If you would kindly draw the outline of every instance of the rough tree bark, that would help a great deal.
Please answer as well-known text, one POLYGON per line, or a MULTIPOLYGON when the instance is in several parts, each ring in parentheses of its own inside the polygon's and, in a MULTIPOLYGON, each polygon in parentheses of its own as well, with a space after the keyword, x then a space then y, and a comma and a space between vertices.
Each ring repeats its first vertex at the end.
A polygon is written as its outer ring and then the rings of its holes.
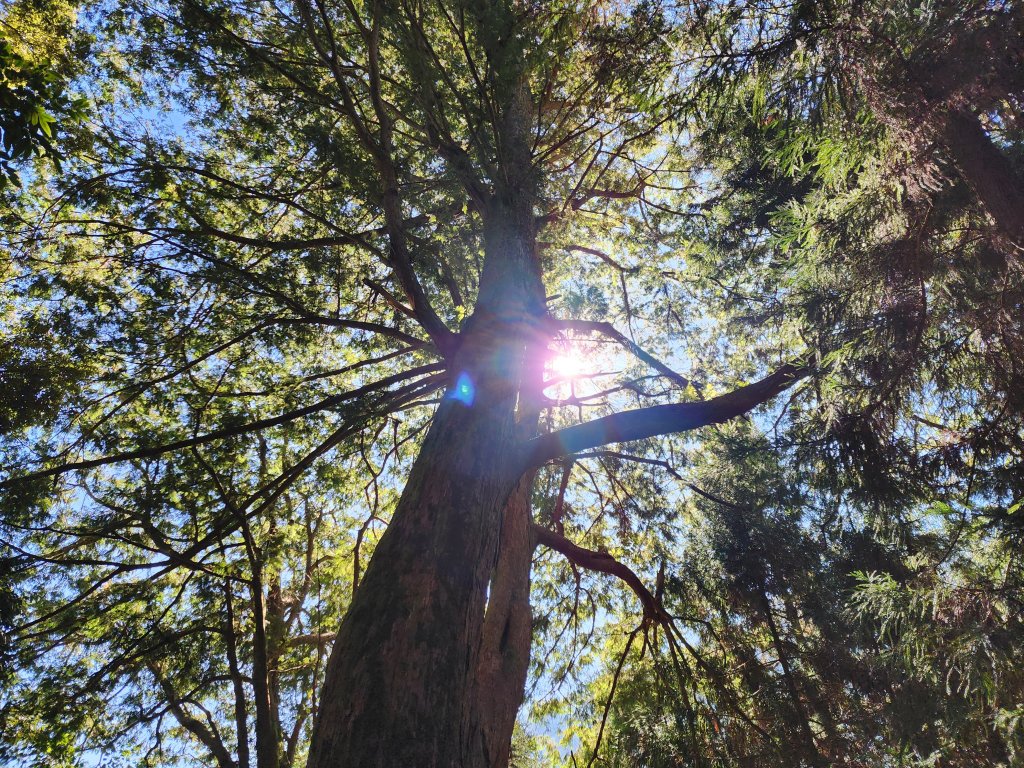
POLYGON ((379 543, 338 634, 327 669, 308 765, 312 768, 391 766, 443 767, 487 765, 479 745, 491 741, 477 732, 480 722, 472 696, 489 582, 495 565, 503 512, 521 473, 516 405, 533 333, 544 313, 544 293, 535 259, 532 197, 524 191, 496 199, 485 214, 485 260, 477 306, 461 335, 460 347, 452 359, 453 388, 438 410, 388 528, 379 543))
POLYGON ((530 569, 536 541, 531 532, 530 498, 533 486, 534 472, 529 472, 517 485, 506 506, 501 532, 498 557, 490 587, 487 608, 481 634, 477 666, 476 695, 473 699, 471 717, 475 723, 472 734, 476 742, 470 749, 482 758, 480 764, 492 768, 503 768, 509 764, 511 740, 517 713, 523 700, 531 647, 530 569))

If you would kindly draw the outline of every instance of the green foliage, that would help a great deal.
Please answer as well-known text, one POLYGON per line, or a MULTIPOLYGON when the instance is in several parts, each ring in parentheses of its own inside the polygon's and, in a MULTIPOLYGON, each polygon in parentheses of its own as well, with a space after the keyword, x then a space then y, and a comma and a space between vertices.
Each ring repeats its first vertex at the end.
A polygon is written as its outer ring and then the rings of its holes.
MULTIPOLYGON (((58 133, 84 121, 88 104, 86 99, 68 94, 67 72, 52 61, 34 58, 24 52, 26 42, 32 44, 32 10, 14 5, 6 10, 0 21, 0 191, 9 184, 21 185, 17 168, 34 155, 46 156, 59 170, 62 152, 58 145, 58 133)), ((60 49, 64 42, 50 38, 41 47, 60 49)), ((61 13, 55 3, 42 11, 49 13, 61 13)))
POLYGON ((285 766, 303 764, 333 631, 392 512, 448 378, 452 357, 423 306, 452 334, 474 322, 487 257, 483 203, 526 193, 551 319, 611 323, 620 340, 587 330, 552 330, 550 344, 585 358, 588 373, 545 385, 540 432, 645 406, 710 398, 792 359, 811 359, 814 374, 765 410, 722 426, 594 450, 540 468, 531 496, 534 522, 629 566, 672 618, 655 621, 621 580, 539 548, 533 561, 533 651, 524 721, 513 736, 513 766, 1016 765, 1024 756, 1020 546, 1024 532, 1024 299, 1020 252, 983 201, 941 125, 955 109, 977 115, 1010 172, 1021 170, 1019 8, 1013 3, 426 3, 267 3, 228 1, 90 4, 87 34, 63 27, 75 10, 56 3, 18 3, 0 39, 0 179, 9 181, 39 153, 62 164, 35 163, 1 202, 4 294, 0 301, 0 632, 2 758, 16 765, 225 765, 265 747, 285 766), (632 342, 680 374, 669 376, 629 350, 632 342), (520 99, 529 102, 529 125, 508 125, 520 99), (529 133, 529 157, 515 155, 512 130, 529 133), (252 735, 261 700, 270 700, 269 726, 252 735), (95 99, 92 112, 68 95, 80 87, 95 99))

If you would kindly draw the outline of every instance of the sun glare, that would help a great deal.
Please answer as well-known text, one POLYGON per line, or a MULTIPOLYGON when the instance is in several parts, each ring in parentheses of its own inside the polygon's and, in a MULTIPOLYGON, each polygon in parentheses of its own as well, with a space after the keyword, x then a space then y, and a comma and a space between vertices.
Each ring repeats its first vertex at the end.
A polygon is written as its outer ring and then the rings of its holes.
POLYGON ((573 349, 556 353, 550 360, 549 367, 552 375, 556 378, 564 380, 572 379, 582 375, 586 370, 588 364, 578 350, 573 349))
POLYGON ((620 373, 606 346, 591 339, 563 338, 554 341, 549 349, 545 365, 545 395, 555 400, 582 398, 592 398, 607 385, 610 377, 620 373))

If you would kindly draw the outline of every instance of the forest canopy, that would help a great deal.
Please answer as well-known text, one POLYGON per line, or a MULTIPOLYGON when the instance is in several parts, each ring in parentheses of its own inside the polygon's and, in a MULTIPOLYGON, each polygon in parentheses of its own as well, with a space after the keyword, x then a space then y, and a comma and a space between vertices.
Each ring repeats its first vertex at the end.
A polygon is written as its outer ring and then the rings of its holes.
POLYGON ((1024 8, 1009 0, 690 0, 10 0, 0 12, 0 763, 13 766, 215 766, 221 768, 920 766, 1024 765, 1024 563, 1024 8))

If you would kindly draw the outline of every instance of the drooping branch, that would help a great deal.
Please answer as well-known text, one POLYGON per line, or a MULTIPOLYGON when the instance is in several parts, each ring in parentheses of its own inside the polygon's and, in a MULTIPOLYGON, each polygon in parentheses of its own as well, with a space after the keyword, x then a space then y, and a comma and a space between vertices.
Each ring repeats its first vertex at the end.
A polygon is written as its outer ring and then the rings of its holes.
POLYGON ((576 244, 566 246, 566 250, 588 254, 596 257, 622 274, 627 273, 635 273, 639 271, 639 267, 626 267, 605 252, 595 248, 576 244))
POLYGON ((810 373, 810 369, 802 365, 786 364, 772 374, 754 383, 703 402, 669 404, 648 407, 614 414, 540 436, 526 442, 524 462, 526 466, 537 466, 551 460, 609 444, 692 430, 700 427, 723 422, 743 414, 768 401, 810 373))
MULTIPOLYGON (((661 587, 655 595, 643 583, 633 570, 607 553, 593 551, 580 547, 554 532, 533 523, 531 528, 537 542, 564 555, 572 565, 616 576, 626 583, 640 600, 643 607, 645 622, 653 622, 663 627, 672 653, 674 663, 678 664, 681 650, 676 647, 680 643, 708 674, 717 677, 719 673, 686 639, 676 626, 673 618, 664 608, 660 599, 661 587)), ((771 742, 771 738, 763 728, 750 718, 731 694, 728 702, 733 713, 751 727, 767 742, 771 742)), ((659 584, 664 580, 663 565, 658 577, 659 584)))
POLYGON ((531 529, 538 543, 565 555, 573 564, 586 569, 616 576, 628 585, 641 601, 645 618, 662 622, 666 617, 660 602, 644 584, 634 571, 607 553, 587 549, 577 545, 555 532, 533 523, 531 529))
POLYGON ((88 427, 82 437, 88 437, 95 433, 100 427, 144 394, 149 388, 173 379, 194 368, 205 361, 250 338, 259 332, 275 325, 321 325, 379 333, 407 342, 409 346, 375 359, 368 359, 331 371, 307 377, 306 381, 347 373, 369 364, 383 362, 411 351, 429 346, 429 342, 420 340, 401 331, 374 323, 317 316, 298 318, 269 318, 224 342, 213 347, 190 359, 166 373, 145 381, 134 381, 101 397, 97 403, 120 395, 119 402, 88 427))

